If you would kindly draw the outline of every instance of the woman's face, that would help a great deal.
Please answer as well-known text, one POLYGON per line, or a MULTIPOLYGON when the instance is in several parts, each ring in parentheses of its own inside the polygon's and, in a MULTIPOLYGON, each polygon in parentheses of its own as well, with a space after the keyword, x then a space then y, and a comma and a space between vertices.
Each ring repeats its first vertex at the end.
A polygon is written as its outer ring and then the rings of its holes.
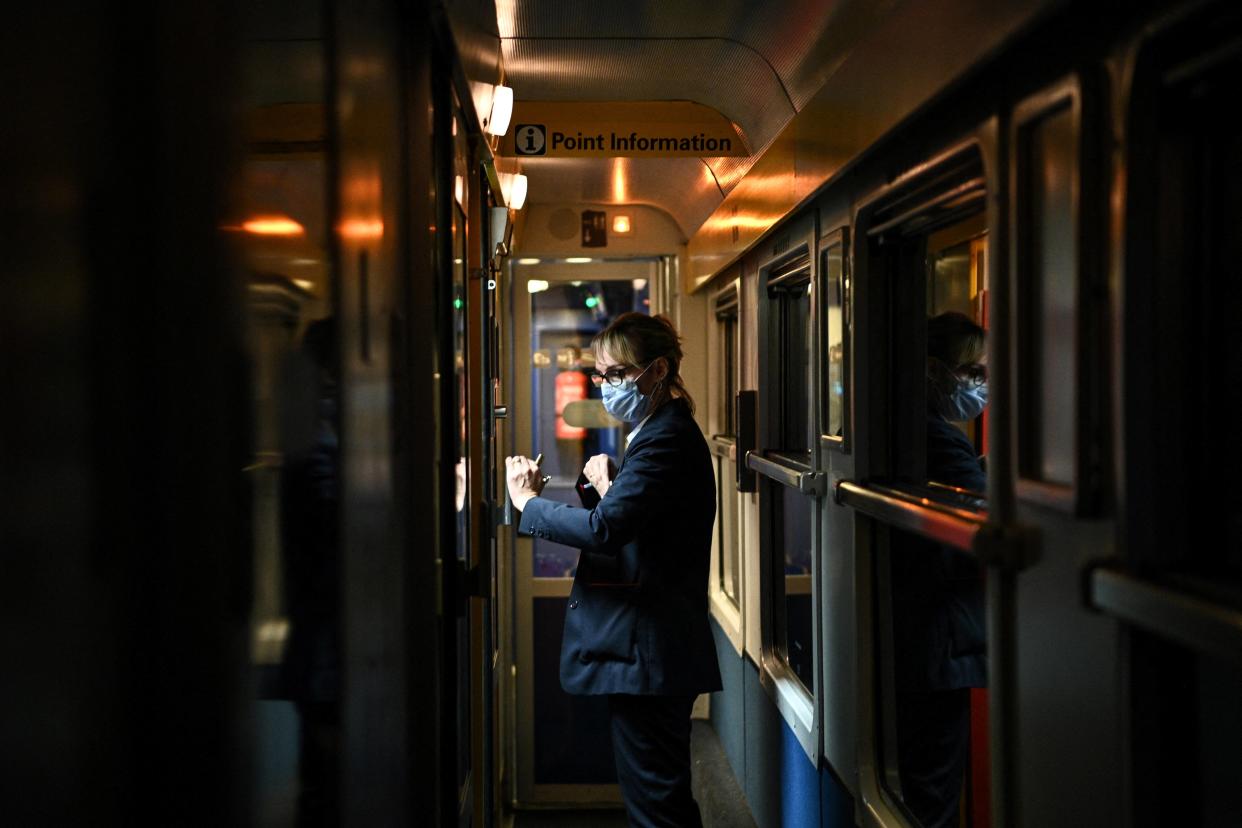
POLYGON ((988 370, 986 362, 986 355, 978 361, 962 365, 955 369, 954 373, 966 387, 977 387, 986 384, 988 377, 988 370))

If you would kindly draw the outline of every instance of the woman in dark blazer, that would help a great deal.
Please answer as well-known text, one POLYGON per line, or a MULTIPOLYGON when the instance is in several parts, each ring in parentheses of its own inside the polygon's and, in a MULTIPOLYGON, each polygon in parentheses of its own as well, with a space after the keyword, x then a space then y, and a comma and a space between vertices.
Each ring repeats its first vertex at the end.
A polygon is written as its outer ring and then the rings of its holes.
MULTIPOLYGON (((898 760, 903 799, 924 828, 955 828, 959 823, 959 801, 969 762, 970 722, 970 689, 988 686, 982 573, 977 560, 966 553, 927 541, 909 539, 893 546, 892 559, 898 760)), ((986 352, 986 332, 964 314, 947 312, 928 320, 926 473, 929 480, 984 494, 988 477, 970 439, 954 423, 975 421, 987 404, 986 368, 981 364, 986 352)))
POLYGON ((679 376, 682 354, 678 333, 666 318, 624 313, 594 339, 596 369, 591 378, 602 389, 605 407, 613 416, 632 425, 628 446, 618 468, 604 454, 591 458, 583 471, 602 498, 593 509, 578 508, 538 497, 543 485, 538 467, 528 457, 507 457, 507 481, 511 500, 522 513, 520 532, 582 549, 567 609, 559 675, 567 693, 607 696, 618 779, 631 823, 640 826, 701 826, 690 784, 690 710, 697 695, 722 688, 708 619, 708 577, 715 508, 714 474, 708 447, 693 417, 693 403, 679 376))

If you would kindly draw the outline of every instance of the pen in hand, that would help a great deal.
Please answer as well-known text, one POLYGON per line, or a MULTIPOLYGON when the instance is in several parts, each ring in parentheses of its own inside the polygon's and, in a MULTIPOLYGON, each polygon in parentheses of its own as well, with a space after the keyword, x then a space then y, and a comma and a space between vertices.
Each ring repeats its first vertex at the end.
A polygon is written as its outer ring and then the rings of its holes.
MULTIPOLYGON (((537 467, 540 466, 543 458, 543 453, 541 452, 534 458, 534 463, 537 467)), ((542 483, 546 485, 552 479, 550 475, 546 475, 541 478, 542 479, 542 483)))

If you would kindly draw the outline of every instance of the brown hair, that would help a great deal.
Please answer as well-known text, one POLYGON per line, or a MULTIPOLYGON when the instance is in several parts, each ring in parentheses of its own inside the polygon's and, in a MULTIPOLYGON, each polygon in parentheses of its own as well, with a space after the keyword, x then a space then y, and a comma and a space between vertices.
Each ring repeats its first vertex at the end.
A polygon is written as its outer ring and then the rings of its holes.
POLYGON ((601 349, 625 365, 644 369, 657 359, 664 358, 668 364, 668 373, 666 377, 670 398, 677 397, 685 400, 693 414, 695 407, 694 401, 684 386, 680 373, 681 362, 684 356, 681 346, 681 338, 670 320, 662 315, 649 316, 638 312, 628 312, 620 315, 592 339, 592 348, 598 353, 601 349))
POLYGON ((964 365, 976 363, 983 357, 986 349, 986 332, 966 315, 959 312, 949 311, 929 319, 927 329, 927 355, 939 360, 954 371, 964 365))

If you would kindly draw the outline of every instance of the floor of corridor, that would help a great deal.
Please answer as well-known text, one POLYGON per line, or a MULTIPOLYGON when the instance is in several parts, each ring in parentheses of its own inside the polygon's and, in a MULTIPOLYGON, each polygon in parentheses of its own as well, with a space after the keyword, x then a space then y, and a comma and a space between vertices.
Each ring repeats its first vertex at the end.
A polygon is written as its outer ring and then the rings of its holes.
MULTIPOLYGON (((755 824, 741 789, 733 773, 718 738, 708 722, 695 719, 692 729, 693 786, 695 796, 699 804, 705 828, 754 828, 755 824)), ((512 828, 626 828, 627 822, 624 813, 618 810, 580 810, 576 811, 527 811, 516 814, 512 828)))

